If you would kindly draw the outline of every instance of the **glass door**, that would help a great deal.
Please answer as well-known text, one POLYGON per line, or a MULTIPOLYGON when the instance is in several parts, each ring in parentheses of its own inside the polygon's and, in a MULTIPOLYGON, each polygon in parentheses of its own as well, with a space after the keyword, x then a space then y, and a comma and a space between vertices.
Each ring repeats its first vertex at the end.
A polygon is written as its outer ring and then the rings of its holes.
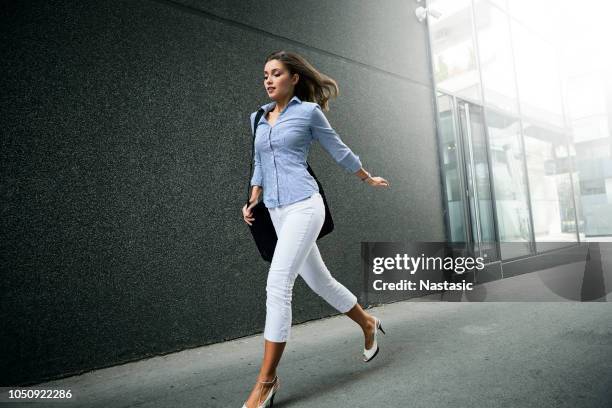
POLYGON ((493 201, 487 139, 482 107, 457 98, 456 102, 459 133, 462 148, 465 184, 466 203, 469 210, 468 226, 469 224, 469 241, 471 242, 474 256, 484 257, 487 262, 499 260, 498 252, 494 205, 493 201))
POLYGON ((439 124, 442 152, 443 169, 447 199, 449 234, 449 240, 454 243, 465 242, 467 254, 483 257, 488 262, 499 260, 495 215, 492 198, 486 133, 483 118, 482 106, 439 92, 438 98, 439 124))

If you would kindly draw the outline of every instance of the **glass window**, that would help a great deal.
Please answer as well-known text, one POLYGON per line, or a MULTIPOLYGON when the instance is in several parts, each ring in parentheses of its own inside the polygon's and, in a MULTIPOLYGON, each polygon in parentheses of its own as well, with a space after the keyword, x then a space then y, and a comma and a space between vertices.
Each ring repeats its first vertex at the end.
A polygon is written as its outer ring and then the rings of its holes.
POLYGON ((501 112, 486 108, 486 119, 488 128, 495 196, 495 207, 497 216, 501 254, 503 260, 530 254, 531 250, 529 243, 531 239, 530 224, 524 168, 524 156, 522 152, 520 133, 520 123, 518 118, 509 116, 501 112), (505 246, 504 242, 513 242, 505 246))
POLYGON ((475 19, 483 87, 485 104, 509 112, 514 115, 518 113, 518 103, 516 95, 516 86, 508 18, 506 14, 486 1, 482 0, 475 0, 475 19))
POLYGON ((601 239, 602 235, 612 235, 612 143, 609 107, 607 102, 612 94, 612 86, 606 73, 597 70, 569 77, 567 83, 568 110, 572 131, 572 146, 575 154, 574 161, 576 165, 576 186, 575 191, 579 217, 581 240, 601 239))
MULTIPOLYGON (((567 156, 567 136, 559 131, 549 129, 524 121, 523 130, 528 170, 532 217, 535 239, 537 243, 567 241, 573 242, 577 241, 575 212, 574 207, 570 174, 571 169, 567 156)), ((538 251, 542 249, 539 245, 538 251)))
POLYGON ((431 35, 432 61, 436 86, 441 90, 472 101, 481 101, 480 81, 477 69, 475 50, 473 39, 471 0, 429 0, 429 6, 442 13, 441 17, 429 19, 431 35))
POLYGON ((558 34, 556 23, 562 21, 563 11, 559 4, 559 0, 508 0, 508 10, 511 16, 517 21, 532 32, 532 34, 541 38, 552 39, 558 34))
POLYGON ((573 76, 567 80, 567 96, 568 116, 572 119, 578 119, 595 115, 603 115, 607 116, 606 87, 605 80, 602 75, 597 75, 595 72, 588 75, 577 75, 573 76))
POLYGON ((551 46, 524 26, 511 19, 511 27, 516 71, 521 114, 525 118, 532 118, 558 126, 564 126, 560 82, 556 55, 551 46))
POLYGON ((588 195, 605 194, 606 190, 605 179, 598 179, 594 180, 580 180, 580 193, 583 195, 588 195))
POLYGON ((504 10, 507 10, 507 4, 506 0, 488 0, 490 3, 495 5, 504 10))

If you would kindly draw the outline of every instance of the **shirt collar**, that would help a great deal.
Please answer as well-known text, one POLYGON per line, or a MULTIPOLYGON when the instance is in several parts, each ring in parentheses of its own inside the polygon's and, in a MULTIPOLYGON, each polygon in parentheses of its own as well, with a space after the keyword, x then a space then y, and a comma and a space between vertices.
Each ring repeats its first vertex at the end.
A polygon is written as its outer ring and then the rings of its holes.
MULTIPOLYGON (((272 101, 272 102, 262 105, 261 108, 263 108, 265 113, 269 112, 270 111, 275 107, 276 103, 276 101, 272 101)), ((303 102, 296 96, 298 95, 294 95, 290 100, 288 104, 287 103, 287 107, 294 101, 301 104, 303 102)))

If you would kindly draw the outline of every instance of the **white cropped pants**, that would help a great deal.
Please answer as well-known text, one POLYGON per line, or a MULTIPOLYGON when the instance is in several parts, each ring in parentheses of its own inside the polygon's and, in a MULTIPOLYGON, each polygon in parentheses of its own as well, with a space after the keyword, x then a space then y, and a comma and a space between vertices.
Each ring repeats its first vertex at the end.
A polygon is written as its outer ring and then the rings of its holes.
POLYGON ((346 313, 356 305, 358 299, 348 289, 333 278, 322 259, 316 243, 317 238, 325 219, 325 209, 322 196, 317 192, 308 198, 288 205, 268 209, 276 231, 278 239, 269 270, 267 281, 266 317, 264 339, 275 342, 286 342, 289 337, 292 320, 292 292, 294 283, 298 274, 302 277, 309 287, 341 313, 346 313))

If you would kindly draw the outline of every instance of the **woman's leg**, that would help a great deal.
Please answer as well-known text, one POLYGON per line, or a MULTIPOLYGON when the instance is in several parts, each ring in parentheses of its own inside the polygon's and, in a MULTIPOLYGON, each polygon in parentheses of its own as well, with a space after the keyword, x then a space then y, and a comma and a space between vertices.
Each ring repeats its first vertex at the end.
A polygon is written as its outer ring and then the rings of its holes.
POLYGON ((333 277, 323 261, 317 244, 314 242, 304 264, 299 272, 300 275, 311 289, 329 303, 333 307, 341 313, 346 313, 356 305, 357 301, 357 297, 333 277))
POLYGON ((313 291, 319 295, 338 311, 345 314, 357 323, 361 328, 364 334, 364 347, 370 348, 374 339, 375 320, 358 304, 356 296, 353 294, 343 285, 334 278, 326 266, 322 258, 316 242, 313 245, 299 274, 313 291))
POLYGON ((369 314, 357 303, 352 309, 345 314, 354 321, 361 326, 364 336, 364 345, 367 349, 371 348, 374 340, 375 324, 375 320, 373 316, 369 314))
POLYGON ((321 196, 317 193, 309 198, 280 208, 280 211, 271 212, 276 220, 275 226, 278 238, 272 261, 269 270, 267 279, 266 320, 264 334, 264 338, 273 342, 284 342, 288 340, 291 331, 292 315, 292 293, 295 280, 317 238, 325 218, 325 211, 321 196), (281 228, 276 228, 277 224, 281 228))
MULTIPOLYGON (((325 213, 320 196, 314 195, 309 198, 287 206, 270 209, 270 213, 278 238, 272 261, 269 270, 266 289, 267 294, 266 305, 266 320, 264 334, 265 344, 263 361, 260 370, 258 381, 269 381, 273 380, 287 340, 289 339, 292 320, 292 292, 295 279, 320 231, 324 221, 325 213)), ((247 401, 247 407, 257 407, 259 395, 263 401, 273 384, 256 383, 247 401)))
POLYGON ((286 342, 272 342, 264 339, 264 356, 256 382, 246 402, 247 408, 252 408, 257 407, 263 401, 274 384, 259 383, 261 381, 270 382, 276 377, 276 369, 281 358, 286 344, 286 342))

